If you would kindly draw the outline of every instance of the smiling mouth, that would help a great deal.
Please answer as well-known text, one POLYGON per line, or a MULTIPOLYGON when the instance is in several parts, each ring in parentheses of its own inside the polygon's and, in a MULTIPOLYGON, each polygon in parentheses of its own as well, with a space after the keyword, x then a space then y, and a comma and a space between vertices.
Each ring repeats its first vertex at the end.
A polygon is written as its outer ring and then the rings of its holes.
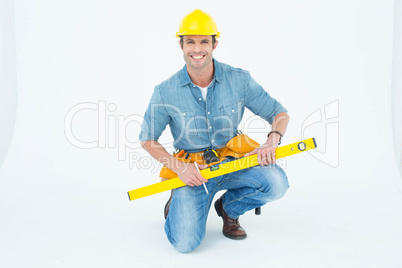
POLYGON ((206 56, 204 55, 191 55, 191 59, 192 58, 196 60, 200 60, 206 56))

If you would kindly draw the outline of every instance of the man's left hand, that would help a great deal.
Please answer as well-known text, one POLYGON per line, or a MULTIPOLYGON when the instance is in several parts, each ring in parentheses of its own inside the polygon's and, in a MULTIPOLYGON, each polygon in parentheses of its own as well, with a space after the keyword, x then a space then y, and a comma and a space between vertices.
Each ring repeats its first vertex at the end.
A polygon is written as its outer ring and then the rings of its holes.
POLYGON ((276 158, 275 151, 278 146, 273 145, 269 145, 266 143, 248 153, 244 155, 244 157, 256 154, 258 155, 258 162, 261 166, 265 166, 271 164, 275 164, 276 162, 276 158))

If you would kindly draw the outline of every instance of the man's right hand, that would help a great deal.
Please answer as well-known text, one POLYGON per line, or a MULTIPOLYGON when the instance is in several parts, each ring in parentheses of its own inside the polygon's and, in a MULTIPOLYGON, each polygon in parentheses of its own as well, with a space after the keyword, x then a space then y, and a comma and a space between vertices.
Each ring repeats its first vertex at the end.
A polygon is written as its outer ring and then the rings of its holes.
MULTIPOLYGON (((187 185, 192 186, 199 186, 209 181, 202 177, 202 176, 193 163, 185 163, 181 161, 169 154, 163 146, 157 141, 151 140, 141 142, 141 146, 153 157, 159 161, 164 165, 169 168, 178 175, 181 180, 187 185)), ((198 165, 200 169, 207 168, 207 165, 198 165)))
MULTIPOLYGON (((199 186, 203 184, 204 183, 208 182, 208 180, 204 178, 196 167, 194 163, 188 163, 190 164, 185 164, 181 171, 177 172, 178 175, 180 179, 181 180, 187 185, 192 187, 195 186, 199 186)), ((198 165, 199 169, 203 169, 207 168, 207 165, 198 165)))

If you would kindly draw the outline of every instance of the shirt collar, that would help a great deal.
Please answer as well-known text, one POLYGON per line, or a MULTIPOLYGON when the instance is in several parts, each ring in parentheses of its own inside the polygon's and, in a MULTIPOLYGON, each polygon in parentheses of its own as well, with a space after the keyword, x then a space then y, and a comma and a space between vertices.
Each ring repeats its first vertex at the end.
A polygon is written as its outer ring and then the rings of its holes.
MULTIPOLYGON (((222 68, 220 63, 215 59, 213 59, 214 67, 214 79, 219 82, 222 82, 222 68)), ((188 84, 192 82, 187 71, 186 65, 185 64, 181 71, 180 76, 180 85, 183 86, 188 84)))

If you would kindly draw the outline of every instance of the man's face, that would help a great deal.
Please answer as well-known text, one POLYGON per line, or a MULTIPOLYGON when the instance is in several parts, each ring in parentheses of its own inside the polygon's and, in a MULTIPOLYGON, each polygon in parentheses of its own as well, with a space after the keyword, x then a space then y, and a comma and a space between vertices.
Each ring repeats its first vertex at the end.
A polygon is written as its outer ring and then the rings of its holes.
POLYGON ((212 36, 196 35, 190 35, 188 36, 183 36, 183 45, 182 43, 183 56, 185 61, 189 67, 200 70, 206 67, 212 60, 212 53, 214 49, 215 49, 217 45, 217 40, 213 47, 212 40, 212 36))

